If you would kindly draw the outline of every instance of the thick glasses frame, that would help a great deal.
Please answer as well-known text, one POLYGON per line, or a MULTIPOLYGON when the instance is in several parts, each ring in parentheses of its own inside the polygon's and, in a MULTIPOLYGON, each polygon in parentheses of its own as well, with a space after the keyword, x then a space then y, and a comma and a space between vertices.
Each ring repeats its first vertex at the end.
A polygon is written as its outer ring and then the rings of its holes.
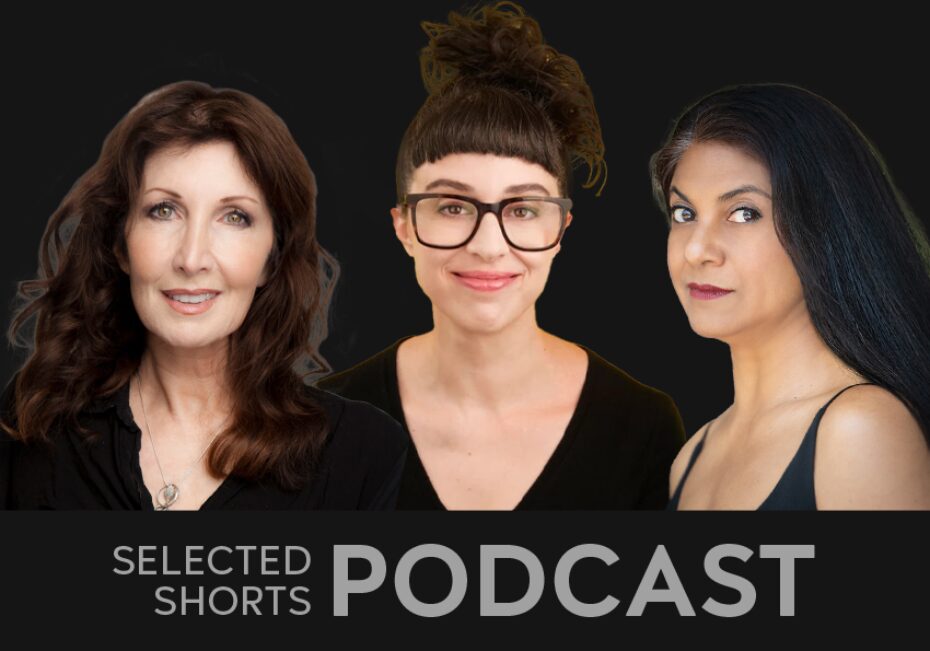
POLYGON ((556 246, 560 241, 566 227, 567 216, 572 206, 572 200, 568 198, 558 197, 526 196, 522 197, 510 197, 494 203, 485 203, 467 196, 443 193, 417 193, 406 195, 400 205, 409 207, 411 211, 411 218, 415 234, 419 243, 430 248, 445 249, 454 249, 467 245, 474 237, 487 213, 492 213, 497 219, 502 235, 509 246, 517 250, 530 252, 547 250, 556 246), (473 230, 464 241, 455 245, 439 245, 426 242, 420 237, 416 222, 416 205, 420 200, 432 198, 449 198, 472 204, 478 212, 473 230), (504 227, 502 214, 505 207, 511 204, 526 201, 544 201, 556 204, 561 208, 560 224, 558 234, 554 242, 546 246, 529 248, 516 245, 509 238, 504 227))

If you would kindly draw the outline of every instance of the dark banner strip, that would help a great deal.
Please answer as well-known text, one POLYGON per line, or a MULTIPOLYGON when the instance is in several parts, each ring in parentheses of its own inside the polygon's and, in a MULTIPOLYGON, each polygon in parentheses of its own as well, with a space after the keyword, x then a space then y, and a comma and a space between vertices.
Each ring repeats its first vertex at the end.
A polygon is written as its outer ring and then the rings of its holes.
POLYGON ((3 628, 68 639, 77 628, 93 621, 104 627, 150 631, 153 640, 199 629, 225 635, 273 632, 346 640, 401 628, 411 634, 465 636, 511 630, 540 641, 575 634, 643 635, 658 640, 677 640, 699 632, 767 631, 786 638, 814 628, 849 638, 882 631, 892 637, 916 630, 927 605, 929 514, 923 513, 545 513, 310 513, 181 513, 168 515, 97 513, 10 513, 0 515, 3 628))

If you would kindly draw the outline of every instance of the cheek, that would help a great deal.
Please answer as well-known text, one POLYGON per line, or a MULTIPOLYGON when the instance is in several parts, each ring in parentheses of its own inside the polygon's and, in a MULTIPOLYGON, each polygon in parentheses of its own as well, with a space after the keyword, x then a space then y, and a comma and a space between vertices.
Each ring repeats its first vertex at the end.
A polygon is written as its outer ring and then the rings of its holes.
POLYGON ((684 253, 685 239, 677 231, 671 231, 667 241, 667 265, 670 277, 677 284, 681 271, 682 266, 685 260, 684 253))
POLYGON ((771 268, 775 271, 771 274, 771 290, 773 297, 777 297, 781 302, 793 305, 803 301, 803 292, 799 277, 789 257, 785 254, 774 260, 771 268))
POLYGON ((558 250, 558 247, 551 250, 537 253, 521 253, 515 252, 515 255, 527 272, 528 280, 534 287, 538 287, 540 291, 547 281, 556 254, 558 250))
POLYGON ((225 282, 232 288, 239 288, 252 289, 261 283, 269 255, 272 247, 250 246, 243 242, 221 248, 217 252, 215 256, 222 271, 225 282))
POLYGON ((450 260, 454 255, 437 249, 430 249, 414 242, 411 253, 413 258, 416 279, 421 288, 429 298, 434 299, 437 292, 441 290, 444 281, 443 276, 445 267, 449 264, 450 260))
POLYGON ((799 277, 790 258, 773 234, 752 248, 753 256, 740 256, 741 275, 761 288, 757 296, 758 300, 763 301, 776 310, 790 309, 803 302, 803 293, 799 277))
POLYGON ((126 246, 130 279, 134 283, 156 280, 171 268, 170 248, 164 237, 158 237, 158 233, 153 233, 143 227, 136 226, 127 236, 126 246))

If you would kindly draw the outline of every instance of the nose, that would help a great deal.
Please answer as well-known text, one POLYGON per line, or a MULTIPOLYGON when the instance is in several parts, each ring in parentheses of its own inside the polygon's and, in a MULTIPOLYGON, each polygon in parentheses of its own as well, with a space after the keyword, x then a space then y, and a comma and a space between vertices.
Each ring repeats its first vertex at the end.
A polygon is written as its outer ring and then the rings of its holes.
POLYGON ((209 271, 213 263, 211 244, 210 219, 193 217, 183 222, 183 229, 179 234, 174 260, 174 265, 176 270, 186 275, 194 275, 202 271, 209 271))
POLYGON ((504 238, 499 222, 493 213, 487 212, 479 217, 478 230, 466 246, 467 251, 485 259, 491 259, 502 256, 508 252, 509 246, 504 238))
POLYGON ((707 264, 719 265, 725 260, 724 250, 714 223, 694 223, 684 250, 685 261, 694 266, 701 266, 707 264))

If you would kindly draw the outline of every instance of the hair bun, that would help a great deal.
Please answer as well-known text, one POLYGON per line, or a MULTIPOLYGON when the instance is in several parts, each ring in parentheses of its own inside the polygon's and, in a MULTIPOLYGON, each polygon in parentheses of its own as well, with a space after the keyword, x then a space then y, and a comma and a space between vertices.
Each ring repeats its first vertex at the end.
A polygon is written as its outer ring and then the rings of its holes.
POLYGON ((504 88, 527 96, 544 111, 575 160, 585 162, 590 167, 586 186, 594 185, 603 174, 606 183, 606 167, 602 137, 591 91, 576 61, 545 43, 540 25, 513 2, 500 2, 475 9, 466 15, 450 12, 447 23, 423 22, 422 27, 430 39, 420 54, 421 72, 425 87, 432 97, 482 86, 504 88))
POLYGON ((422 22, 422 27, 429 37, 429 43, 421 52, 421 69, 425 86, 430 95, 438 93, 451 82, 468 80, 477 83, 501 84, 516 83, 524 87, 539 75, 541 84, 545 84, 545 77, 557 76, 552 65, 560 55, 544 42, 539 24, 533 19, 526 16, 522 8, 510 2, 502 2, 495 5, 478 8, 466 16, 453 12, 449 14, 448 23, 422 22))

